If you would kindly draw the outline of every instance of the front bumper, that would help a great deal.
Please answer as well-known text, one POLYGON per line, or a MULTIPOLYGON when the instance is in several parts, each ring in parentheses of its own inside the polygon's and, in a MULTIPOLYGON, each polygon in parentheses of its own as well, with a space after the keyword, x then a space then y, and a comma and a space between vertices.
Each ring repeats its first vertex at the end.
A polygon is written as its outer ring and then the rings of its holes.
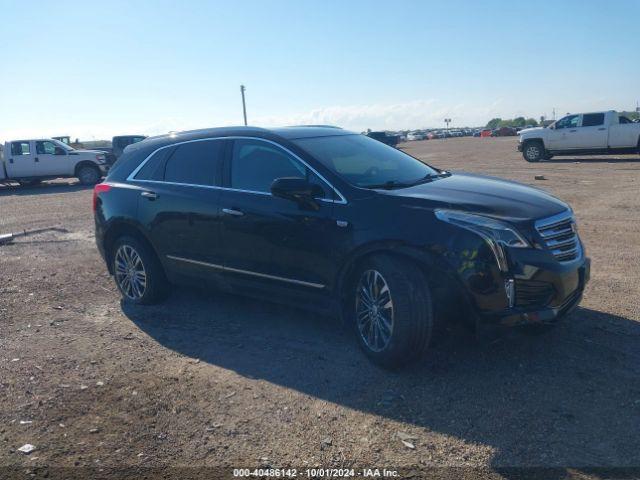
POLYGON ((514 327, 522 325, 553 323, 569 313, 578 306, 582 298, 584 290, 590 278, 590 258, 582 257, 571 270, 563 271, 538 270, 535 276, 537 280, 531 282, 515 278, 515 300, 514 305, 502 310, 480 312, 480 323, 514 327), (519 288, 524 290, 529 296, 531 292, 524 287, 533 283, 546 287, 548 295, 546 303, 538 304, 524 305, 519 302, 520 295, 519 288))
POLYGON ((518 142, 517 146, 517 150, 518 152, 522 152, 523 150, 523 146, 522 142, 518 142))

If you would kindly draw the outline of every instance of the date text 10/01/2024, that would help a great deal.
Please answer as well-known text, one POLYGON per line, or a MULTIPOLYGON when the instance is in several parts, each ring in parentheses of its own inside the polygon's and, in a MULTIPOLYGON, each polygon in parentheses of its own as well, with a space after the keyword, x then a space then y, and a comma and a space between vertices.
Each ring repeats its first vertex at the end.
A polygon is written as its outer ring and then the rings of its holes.
POLYGON ((373 478, 391 478, 398 477, 397 470, 373 468, 365 468, 358 470, 350 468, 329 469, 321 468, 309 468, 301 470, 290 468, 270 468, 250 469, 233 469, 233 477, 256 477, 295 478, 299 476, 309 478, 348 478, 352 477, 373 478))

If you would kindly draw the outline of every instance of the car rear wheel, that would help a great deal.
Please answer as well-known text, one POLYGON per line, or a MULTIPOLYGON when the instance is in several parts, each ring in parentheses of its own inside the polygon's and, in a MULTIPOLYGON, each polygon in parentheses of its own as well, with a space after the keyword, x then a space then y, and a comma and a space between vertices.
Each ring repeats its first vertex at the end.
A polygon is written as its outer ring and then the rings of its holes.
POLYGON ((366 260, 356 274, 353 294, 354 302, 354 323, 359 344, 367 356, 375 363, 386 368, 395 368, 418 358, 426 349, 431 339, 433 327, 433 312, 430 291, 425 275, 415 266, 404 259, 383 255, 376 255, 366 260))
POLYGON ((117 286, 125 301, 137 304, 154 304, 164 299, 168 290, 168 284, 161 265, 149 247, 133 237, 123 236, 115 242, 112 255, 114 278, 117 286))
POLYGON ((86 185, 93 185, 99 182, 101 176, 101 172, 97 167, 93 166, 87 165, 80 167, 77 173, 78 178, 81 184, 86 185))
POLYGON ((525 144, 523 148, 523 156, 526 161, 531 162, 538 162, 543 159, 546 153, 544 147, 543 143, 536 141, 530 141, 525 144))

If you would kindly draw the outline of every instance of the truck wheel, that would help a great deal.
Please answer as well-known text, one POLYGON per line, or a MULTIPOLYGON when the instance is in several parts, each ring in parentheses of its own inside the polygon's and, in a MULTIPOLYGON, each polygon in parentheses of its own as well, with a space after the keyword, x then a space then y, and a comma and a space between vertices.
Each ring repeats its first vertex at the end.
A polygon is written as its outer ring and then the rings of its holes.
POLYGON ((526 161, 531 162, 537 162, 544 158, 545 152, 544 145, 539 141, 526 142, 523 148, 523 156, 526 161))
POLYGON ((359 345, 372 362, 386 368, 395 368, 416 359, 428 348, 432 335, 434 320, 431 296, 428 284, 424 274, 413 264, 402 259, 385 255, 377 255, 370 258, 360 267, 356 273, 352 291, 354 324, 359 345))
POLYGON ((165 298, 168 292, 168 283, 162 267, 153 251, 144 243, 133 237, 124 236, 115 241, 111 256, 113 264, 114 280, 125 301, 137 304, 153 304, 158 303, 165 298))
POLYGON ((101 173, 99 169, 94 166, 85 165, 80 167, 77 173, 77 176, 81 184, 86 185, 93 185, 99 182, 101 177, 101 173))

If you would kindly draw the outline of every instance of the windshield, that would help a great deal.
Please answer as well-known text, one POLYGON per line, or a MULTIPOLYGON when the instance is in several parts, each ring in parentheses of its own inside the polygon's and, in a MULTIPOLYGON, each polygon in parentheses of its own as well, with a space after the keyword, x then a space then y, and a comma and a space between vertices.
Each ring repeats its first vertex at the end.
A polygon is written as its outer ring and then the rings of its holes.
POLYGON ((297 139, 292 141, 302 148, 335 173, 353 185, 368 188, 399 187, 417 183, 426 178, 438 175, 440 172, 397 149, 362 135, 352 135, 330 136, 297 139))
POLYGON ((63 148, 66 151, 71 151, 75 149, 70 146, 71 145, 66 144, 63 142, 54 139, 54 140, 51 141, 58 147, 59 147, 63 148))

